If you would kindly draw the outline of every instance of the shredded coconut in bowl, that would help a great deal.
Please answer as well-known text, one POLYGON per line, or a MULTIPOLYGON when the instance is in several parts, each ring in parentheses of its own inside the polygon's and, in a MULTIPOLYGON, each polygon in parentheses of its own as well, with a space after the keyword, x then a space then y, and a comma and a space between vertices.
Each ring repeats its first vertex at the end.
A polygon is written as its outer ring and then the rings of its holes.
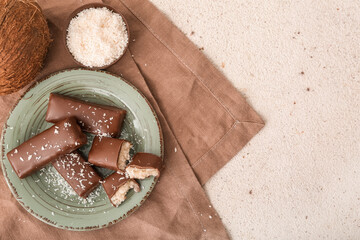
POLYGON ((122 56, 128 43, 128 34, 125 22, 121 16, 105 7, 100 8, 89 8, 80 12, 71 20, 67 30, 67 35, 66 37, 68 49, 72 54, 75 60, 88 67, 102 67, 110 64, 114 62, 122 56))

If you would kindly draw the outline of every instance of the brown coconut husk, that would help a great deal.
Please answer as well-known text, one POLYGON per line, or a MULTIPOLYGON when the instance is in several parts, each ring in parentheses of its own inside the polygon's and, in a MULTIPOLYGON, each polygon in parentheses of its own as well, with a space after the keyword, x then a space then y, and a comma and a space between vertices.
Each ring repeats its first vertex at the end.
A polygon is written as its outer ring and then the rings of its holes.
POLYGON ((47 52, 48 47, 51 41, 49 29, 45 18, 39 6, 36 2, 29 0, 0 0, 0 95, 8 94, 17 91, 32 81, 41 69, 44 60, 47 52))

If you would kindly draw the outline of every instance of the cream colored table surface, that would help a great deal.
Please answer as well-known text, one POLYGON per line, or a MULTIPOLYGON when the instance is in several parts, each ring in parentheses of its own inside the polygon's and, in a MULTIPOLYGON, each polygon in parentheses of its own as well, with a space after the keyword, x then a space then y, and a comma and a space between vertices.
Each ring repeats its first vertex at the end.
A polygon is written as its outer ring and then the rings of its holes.
POLYGON ((266 121, 266 126, 250 143, 205 185, 206 191, 233 239, 360 239, 360 16, 360 0, 333 1, 287 0, 270 1, 236 0, 152 0, 199 48, 204 47, 204 52, 242 93, 266 121))

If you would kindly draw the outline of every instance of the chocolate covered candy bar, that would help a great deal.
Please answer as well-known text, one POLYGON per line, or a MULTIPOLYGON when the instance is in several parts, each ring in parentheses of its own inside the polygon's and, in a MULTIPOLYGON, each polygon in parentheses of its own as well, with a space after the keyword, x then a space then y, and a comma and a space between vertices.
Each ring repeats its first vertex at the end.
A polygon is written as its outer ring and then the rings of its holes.
POLYGON ((56 159, 57 160, 52 161, 52 165, 69 184, 79 196, 85 198, 98 186, 101 179, 95 171, 90 165, 77 151, 72 153, 63 155, 56 159))
POLYGON ((126 165, 126 161, 130 159, 129 151, 133 144, 125 140, 113 138, 104 137, 100 137, 96 136, 93 141, 93 143, 88 157, 88 161, 94 165, 114 170, 115 171, 124 170, 126 165))
POLYGON ((128 191, 132 188, 133 188, 135 192, 139 192, 140 190, 140 185, 133 179, 127 178, 124 171, 120 171, 112 174, 106 178, 102 184, 105 191, 109 198, 111 203, 116 207, 120 205, 126 198, 126 195, 128 191))
POLYGON ((72 152, 86 143, 87 141, 86 135, 82 132, 80 127, 77 123, 75 118, 67 118, 57 123, 53 126, 37 135, 31 138, 9 152, 7 154, 8 159, 17 175, 21 178, 25 178, 51 161, 62 155, 72 152))
POLYGON ((67 117, 75 117, 78 121, 84 131, 92 133, 98 135, 104 135, 114 137, 120 136, 120 133, 123 121, 126 115, 126 110, 121 109, 116 107, 108 106, 92 103, 85 102, 77 99, 53 93, 51 93, 49 99, 48 107, 46 115, 46 121, 51 122, 56 122, 67 117))
POLYGON ((144 179, 150 176, 158 177, 160 176, 160 172, 163 166, 161 158, 153 154, 147 153, 137 153, 134 157, 131 163, 126 167, 126 171, 128 174, 130 178, 143 179, 144 179))

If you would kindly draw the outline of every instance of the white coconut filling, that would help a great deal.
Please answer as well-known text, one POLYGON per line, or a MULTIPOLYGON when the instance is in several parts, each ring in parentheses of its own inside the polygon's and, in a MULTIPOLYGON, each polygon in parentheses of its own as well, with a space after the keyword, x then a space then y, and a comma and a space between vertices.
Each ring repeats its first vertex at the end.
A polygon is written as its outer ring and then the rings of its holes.
POLYGON ((142 169, 130 166, 126 168, 126 172, 128 173, 130 178, 143 179, 144 179, 150 176, 155 176, 155 177, 159 175, 159 171, 156 169, 150 168, 146 169, 142 169))
POLYGON ((111 201, 116 207, 120 205, 126 198, 126 195, 128 191, 132 188, 133 188, 135 192, 139 192, 140 191, 140 187, 139 186, 135 181, 136 180, 130 180, 124 184, 120 187, 118 189, 115 194, 111 197, 111 201))
POLYGON ((126 166, 126 160, 127 162, 130 158, 130 156, 129 152, 132 146, 132 144, 128 142, 124 142, 121 147, 121 149, 118 158, 118 163, 117 161, 118 167, 119 169, 124 170, 126 166))

